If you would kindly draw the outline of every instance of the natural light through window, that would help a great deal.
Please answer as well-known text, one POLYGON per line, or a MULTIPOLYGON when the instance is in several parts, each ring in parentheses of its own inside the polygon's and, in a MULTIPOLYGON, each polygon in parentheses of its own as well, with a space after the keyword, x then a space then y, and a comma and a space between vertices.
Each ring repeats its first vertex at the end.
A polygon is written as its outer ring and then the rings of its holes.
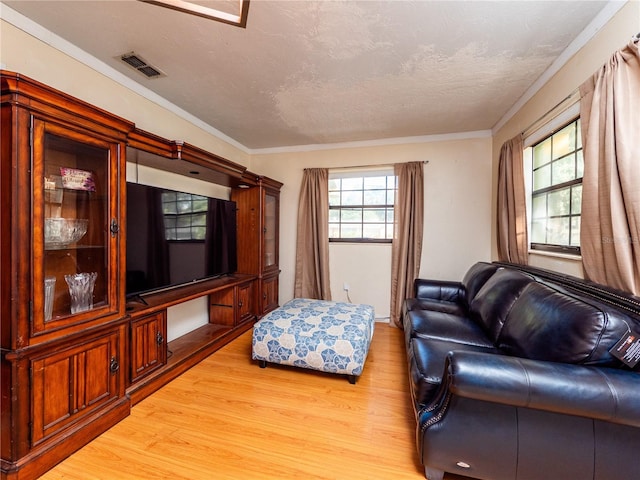
POLYGON ((569 253, 580 253, 580 223, 582 192, 582 180, 584 167, 579 118, 575 120, 525 150, 525 156, 529 156, 532 167, 531 174, 531 221, 530 240, 532 249, 569 253))
POLYGON ((393 237, 394 207, 396 188, 396 179, 392 169, 363 172, 336 172, 330 174, 329 183, 329 241, 344 241, 375 242, 390 243, 393 237))

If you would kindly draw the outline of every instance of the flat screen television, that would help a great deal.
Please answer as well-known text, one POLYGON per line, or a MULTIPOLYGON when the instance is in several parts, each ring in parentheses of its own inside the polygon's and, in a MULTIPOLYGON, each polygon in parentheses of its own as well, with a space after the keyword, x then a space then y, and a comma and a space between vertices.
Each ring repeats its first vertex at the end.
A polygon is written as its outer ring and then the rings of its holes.
POLYGON ((237 270, 237 244, 236 205, 233 201, 203 196, 162 188, 127 182, 126 281, 126 293, 129 298, 148 292, 233 273, 237 270))

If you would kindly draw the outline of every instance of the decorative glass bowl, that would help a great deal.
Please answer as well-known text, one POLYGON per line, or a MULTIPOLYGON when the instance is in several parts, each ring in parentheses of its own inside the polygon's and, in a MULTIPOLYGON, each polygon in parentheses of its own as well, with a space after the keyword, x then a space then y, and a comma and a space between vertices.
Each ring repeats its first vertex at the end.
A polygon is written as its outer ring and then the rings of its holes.
POLYGON ((45 248, 52 249, 64 248, 79 241, 87 232, 88 224, 88 219, 56 218, 45 218, 44 233, 45 248))

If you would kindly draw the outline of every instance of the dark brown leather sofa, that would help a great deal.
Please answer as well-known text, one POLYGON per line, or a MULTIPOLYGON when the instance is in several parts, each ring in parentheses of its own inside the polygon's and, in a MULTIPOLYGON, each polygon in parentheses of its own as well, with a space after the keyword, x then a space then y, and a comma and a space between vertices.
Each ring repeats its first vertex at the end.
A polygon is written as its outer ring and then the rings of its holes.
POLYGON ((614 357, 610 351, 630 330, 640 334, 640 299, 594 283, 544 270, 510 264, 479 262, 471 267, 462 281, 414 280, 415 297, 404 301, 403 320, 412 400, 417 424, 416 437, 418 454, 428 480, 442 480, 445 471, 486 480, 625 480, 640 477, 640 374, 614 357))

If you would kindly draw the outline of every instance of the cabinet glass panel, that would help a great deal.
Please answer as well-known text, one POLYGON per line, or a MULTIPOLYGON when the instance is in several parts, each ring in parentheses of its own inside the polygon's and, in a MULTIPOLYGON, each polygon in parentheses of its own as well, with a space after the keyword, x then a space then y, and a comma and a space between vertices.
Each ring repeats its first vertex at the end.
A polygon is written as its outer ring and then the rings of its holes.
POLYGON ((265 194, 265 206, 264 213, 265 217, 264 224, 264 252, 263 267, 268 267, 277 264, 277 247, 276 243, 277 235, 277 214, 278 210, 277 199, 274 195, 265 194))
POLYGON ((92 145, 46 132, 44 136, 43 165, 42 169, 43 229, 44 323, 93 309, 108 304, 109 216, 109 148, 92 145))

